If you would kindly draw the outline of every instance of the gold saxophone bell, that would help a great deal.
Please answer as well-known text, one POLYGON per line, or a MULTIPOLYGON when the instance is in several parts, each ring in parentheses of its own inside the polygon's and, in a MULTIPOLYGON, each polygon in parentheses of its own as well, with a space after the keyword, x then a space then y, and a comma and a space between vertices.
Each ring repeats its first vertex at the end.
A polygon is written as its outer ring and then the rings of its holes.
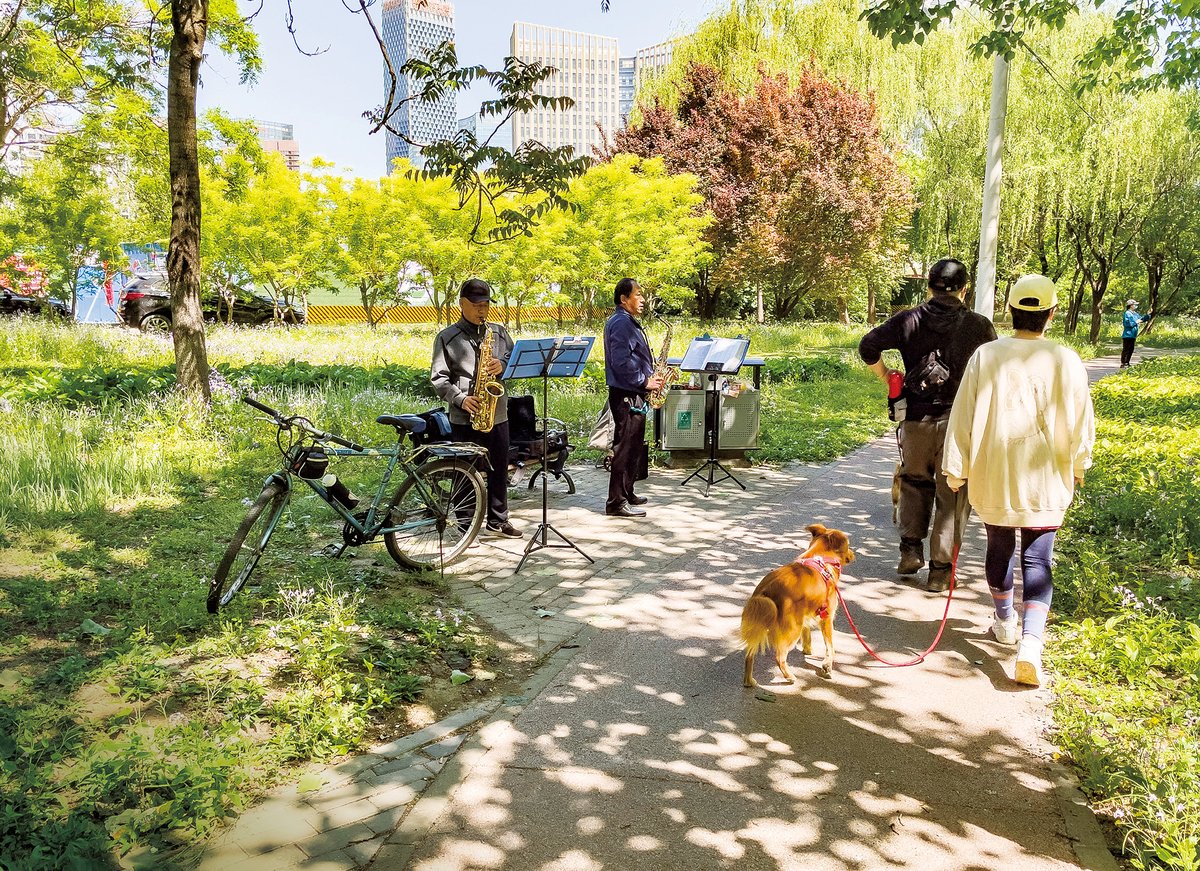
POLYGON ((672 325, 665 321, 667 329, 659 356, 656 360, 652 376, 662 378, 662 386, 655 390, 649 391, 647 395, 647 402, 652 408, 657 410, 665 404, 667 392, 672 382, 678 378, 678 370, 669 366, 667 362, 673 330, 672 325))
POLYGON ((494 428, 496 404, 505 391, 503 384, 489 375, 487 371, 492 359, 492 332, 490 326, 485 326, 484 335, 479 348, 474 393, 475 398, 479 400, 480 407, 471 417, 471 427, 478 432, 489 432, 494 428))

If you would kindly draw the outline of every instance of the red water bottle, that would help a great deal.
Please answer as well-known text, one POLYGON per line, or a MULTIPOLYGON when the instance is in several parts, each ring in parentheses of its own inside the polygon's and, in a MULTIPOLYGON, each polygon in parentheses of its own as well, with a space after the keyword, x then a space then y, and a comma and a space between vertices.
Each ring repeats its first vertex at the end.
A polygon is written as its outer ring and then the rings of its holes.
POLYGON ((888 395, 888 399, 896 399, 901 395, 904 377, 902 373, 896 370, 890 370, 887 375, 888 395))

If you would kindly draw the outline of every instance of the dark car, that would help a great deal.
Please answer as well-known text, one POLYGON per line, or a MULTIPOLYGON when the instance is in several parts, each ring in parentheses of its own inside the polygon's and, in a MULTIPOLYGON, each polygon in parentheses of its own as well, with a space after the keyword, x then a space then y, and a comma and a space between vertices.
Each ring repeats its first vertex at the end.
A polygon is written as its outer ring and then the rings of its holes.
MULTIPOLYGON (((121 289, 118 307, 119 316, 124 323, 149 331, 167 331, 171 330, 172 316, 168 281, 165 273, 149 273, 136 276, 121 289)), ((273 322, 276 318, 276 303, 270 299, 240 288, 235 290, 232 311, 232 323, 247 325, 260 325, 273 322)), ((201 307, 205 320, 213 322, 230 320, 226 303, 215 294, 202 295, 201 307)), ((280 303, 279 316, 285 323, 298 324, 305 322, 305 310, 280 303)))
POLYGON ((70 310, 67 305, 57 300, 27 296, 5 288, 0 288, 0 316, 11 316, 21 314, 37 315, 46 314, 53 317, 64 318, 70 318, 70 310))

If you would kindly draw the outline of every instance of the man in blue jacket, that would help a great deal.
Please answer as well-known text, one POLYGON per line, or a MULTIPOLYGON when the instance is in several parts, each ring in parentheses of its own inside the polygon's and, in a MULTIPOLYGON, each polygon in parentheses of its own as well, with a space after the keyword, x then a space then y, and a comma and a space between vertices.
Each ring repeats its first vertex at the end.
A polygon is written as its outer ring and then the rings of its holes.
POLYGON ((646 499, 635 494, 633 489, 639 456, 645 439, 646 418, 649 411, 646 392, 660 388, 663 380, 654 376, 654 360, 644 331, 637 318, 644 310, 645 300, 641 286, 632 278, 623 278, 617 284, 614 293, 615 312, 607 319, 604 330, 605 370, 609 405, 614 421, 613 452, 606 515, 626 517, 642 517, 647 513, 637 506, 646 503, 646 499))
POLYGON ((1143 323, 1148 320, 1150 316, 1140 314, 1137 310, 1139 304, 1135 299, 1128 299, 1123 317, 1122 350, 1120 367, 1125 368, 1131 365, 1134 348, 1143 323))

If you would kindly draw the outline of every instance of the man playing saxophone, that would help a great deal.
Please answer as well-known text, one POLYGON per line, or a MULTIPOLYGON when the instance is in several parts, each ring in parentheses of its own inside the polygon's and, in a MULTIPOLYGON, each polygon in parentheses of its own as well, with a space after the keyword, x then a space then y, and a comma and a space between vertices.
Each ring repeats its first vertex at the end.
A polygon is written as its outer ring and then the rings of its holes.
POLYGON ((503 370, 513 347, 513 341, 503 325, 487 322, 491 296, 490 284, 474 277, 461 285, 459 303, 462 315, 458 322, 440 331, 434 341, 430 380, 437 395, 447 403, 454 438, 479 444, 488 449, 491 467, 487 475, 488 501, 486 533, 520 539, 523 535, 509 521, 508 492, 509 426, 507 412, 507 398, 497 377, 503 370))
POLYGON ((610 408, 615 424, 609 489, 605 514, 623 517, 643 517, 647 512, 637 506, 646 503, 646 499, 635 494, 633 488, 636 477, 639 456, 643 448, 648 407, 646 395, 663 387, 664 377, 655 374, 655 365, 644 330, 637 319, 642 313, 646 302, 641 287, 630 277, 618 281, 614 294, 615 311, 606 322, 604 332, 605 366, 610 408))

